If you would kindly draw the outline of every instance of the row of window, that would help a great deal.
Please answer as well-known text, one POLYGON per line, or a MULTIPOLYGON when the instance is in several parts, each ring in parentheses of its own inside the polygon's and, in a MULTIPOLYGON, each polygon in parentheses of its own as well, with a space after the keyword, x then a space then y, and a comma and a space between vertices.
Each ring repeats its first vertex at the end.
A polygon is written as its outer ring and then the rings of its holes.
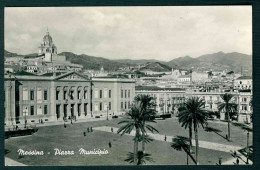
MULTIPOLYGON (((30 106, 30 114, 31 116, 35 115, 35 107, 34 106, 30 106)), ((46 115, 48 114, 48 107, 49 106, 45 105, 43 107, 43 114, 46 115)), ((23 115, 27 115, 26 116, 28 115, 28 110, 26 109, 23 110, 23 115)), ((41 113, 38 112, 38 110, 37 110, 37 114, 42 114, 42 108, 40 105, 39 108, 41 113)))
POLYGON ((98 105, 98 103, 95 104, 95 111, 109 110, 112 110, 112 103, 110 102, 108 102, 108 106, 106 103, 104 107, 103 108, 103 104, 101 101, 98 105))
MULTIPOLYGON (((75 94, 74 90, 70 90, 70 91, 65 90, 63 91, 63 95, 62 99, 64 100, 69 99, 74 100, 75 98, 75 94)), ((56 90, 56 100, 60 100, 61 99, 60 92, 59 90, 56 90)), ((77 93, 77 99, 82 99, 81 92, 81 90, 78 90, 77 93)), ((88 97, 87 90, 84 90, 83 95, 83 99, 87 99, 88 97)))
MULTIPOLYGON (((34 90, 30 90, 30 100, 35 100, 35 95, 34 90)), ((48 100, 48 94, 47 90, 45 90, 44 89, 43 94, 43 100, 48 100)), ((27 90, 24 90, 23 93, 23 100, 28 100, 28 95, 27 90)), ((39 90, 37 92, 37 100, 41 100, 42 99, 41 95, 42 96, 41 94, 42 92, 43 91, 39 90)))
POLYGON ((130 109, 131 107, 130 101, 126 102, 121 102, 121 109, 130 109), (128 108, 127 106, 128 103, 128 108))
POLYGON ((126 97, 130 98, 130 90, 121 90, 121 98, 128 98, 126 97), (128 92, 129 93, 127 93, 127 92, 128 92), (128 94, 128 97, 127 95, 128 94))
MULTIPOLYGON (((99 98, 103 98, 103 90, 99 90, 99 94, 99 98)), ((108 99, 109 98, 113 97, 112 96, 112 90, 108 90, 108 99)), ((106 98, 107 96, 107 91, 105 91, 104 94, 104 98, 106 98)), ((98 94, 97 93, 98 91, 95 91, 95 97, 96 99, 98 94)))

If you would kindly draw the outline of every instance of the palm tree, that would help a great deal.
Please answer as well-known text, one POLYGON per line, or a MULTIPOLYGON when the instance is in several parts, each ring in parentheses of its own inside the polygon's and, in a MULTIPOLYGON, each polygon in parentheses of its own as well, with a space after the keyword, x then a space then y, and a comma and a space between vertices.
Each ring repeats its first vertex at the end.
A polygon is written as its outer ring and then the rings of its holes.
POLYGON ((181 111, 178 116, 179 118, 179 122, 183 125, 181 126, 185 126, 185 124, 190 125, 189 121, 190 122, 191 121, 193 125, 193 129, 195 134, 196 154, 196 164, 198 164, 199 163, 198 158, 199 147, 198 134, 198 128, 199 124, 201 124, 203 128, 206 123, 208 115, 208 111, 204 109, 205 101, 202 99, 198 97, 189 97, 183 104, 184 108, 181 111), (186 123, 187 122, 189 123, 186 123))
MULTIPOLYGON (((156 115, 156 111, 155 108, 156 104, 153 101, 153 97, 149 96, 150 95, 140 94, 142 95, 138 95, 135 97, 135 101, 140 102, 141 102, 142 106, 142 123, 145 128, 146 126, 146 122, 150 122, 157 123, 151 119, 156 115)), ((144 154, 145 152, 145 142, 146 144, 145 136, 147 135, 146 132, 143 132, 142 135, 142 150, 144 154)), ((151 127, 150 128, 149 124, 147 129, 152 132, 154 131, 158 132, 155 128, 151 127)))
POLYGON ((130 163, 133 163, 136 156, 137 161, 137 165, 141 165, 146 164, 146 161, 153 162, 152 157, 151 159, 151 154, 143 153, 142 151, 138 151, 135 157, 134 153, 130 152, 128 154, 128 158, 124 160, 130 163))
POLYGON ((190 157, 196 165, 196 161, 191 154, 190 150, 189 139, 185 137, 182 136, 178 136, 173 139, 173 144, 172 142, 171 147, 178 151, 180 151, 184 150, 186 152, 187 156, 187 165, 189 164, 188 161, 188 157, 190 157))
POLYGON ((237 111, 237 104, 232 102, 231 100, 233 97, 233 95, 229 93, 224 93, 226 94, 220 95, 220 96, 224 102, 219 104, 218 107, 218 109, 221 113, 221 111, 225 111, 227 115, 228 121, 228 139, 230 142, 230 121, 231 113, 236 113, 237 111))
POLYGON ((249 164, 249 132, 252 132, 254 130, 249 126, 241 123, 237 123, 233 122, 232 124, 235 126, 239 127, 244 130, 247 131, 247 145, 246 149, 247 155, 247 162, 245 163, 249 164))
POLYGON ((134 164, 137 164, 137 158, 138 146, 138 142, 141 141, 141 132, 142 134, 146 133, 145 129, 147 129, 151 131, 158 131, 150 125, 144 125, 143 122, 143 110, 142 103, 140 102, 135 102, 134 104, 129 111, 125 114, 126 118, 118 123, 119 124, 126 124, 119 128, 117 132, 118 134, 121 133, 121 136, 125 134, 126 133, 130 134, 133 129, 135 128, 136 131, 134 139, 134 150, 133 154, 134 158, 134 164))
MULTIPOLYGON (((184 127, 186 129, 188 126, 189 130, 189 137, 190 147, 192 147, 192 120, 191 118, 187 119, 183 119, 185 120, 181 119, 180 121, 180 114, 177 115, 177 116, 179 119, 179 123, 181 123, 181 127, 184 127)), ((185 106, 183 105, 181 105, 178 109, 179 113, 184 110, 185 110, 185 106)))

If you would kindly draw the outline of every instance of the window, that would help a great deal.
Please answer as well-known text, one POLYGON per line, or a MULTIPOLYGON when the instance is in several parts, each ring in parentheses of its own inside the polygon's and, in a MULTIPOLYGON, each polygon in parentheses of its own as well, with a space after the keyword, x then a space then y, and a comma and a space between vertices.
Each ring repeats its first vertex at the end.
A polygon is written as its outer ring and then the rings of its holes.
POLYGON ((71 90, 70 95, 70 99, 73 100, 74 100, 74 90, 71 90))
POLYGON ((111 106, 111 102, 109 102, 109 109, 110 111, 112 107, 111 106))
POLYGON ((34 115, 34 106, 31 106, 30 113, 30 115, 34 115))
POLYGON ((34 91, 32 89, 30 92, 30 100, 34 100, 34 91))
POLYGON ((102 103, 100 103, 99 108, 100 111, 102 111, 102 103))
POLYGON ((65 89, 63 96, 64 101, 66 98, 67 100, 67 91, 65 89))
POLYGON ((87 103, 84 103, 84 112, 86 116, 87 113, 87 103))
POLYGON ((61 91, 56 91, 56 100, 59 100, 59 92, 61 91))
POLYGON ((47 100, 47 90, 44 90, 44 100, 47 100))
POLYGON ((121 109, 123 109, 123 102, 121 102, 121 109))
POLYGON ((130 98, 130 90, 128 90, 128 98, 130 98))
POLYGON ((78 99, 80 99, 80 95, 81 93, 80 92, 82 91, 78 90, 78 94, 77 95, 78 99))
POLYGON ((81 104, 78 104, 78 116, 82 115, 81 114, 81 104))
POLYGON ((44 105, 44 115, 48 114, 47 105, 44 105))
POLYGON ((84 99, 87 99, 87 90, 84 90, 84 99))
POLYGON ((110 93, 112 93, 110 89, 109 92, 109 97, 110 99, 112 94, 110 93))
POLYGON ((121 98, 123 98, 123 90, 121 90, 121 98))
POLYGON ((102 98, 102 90, 100 90, 100 98, 102 98))

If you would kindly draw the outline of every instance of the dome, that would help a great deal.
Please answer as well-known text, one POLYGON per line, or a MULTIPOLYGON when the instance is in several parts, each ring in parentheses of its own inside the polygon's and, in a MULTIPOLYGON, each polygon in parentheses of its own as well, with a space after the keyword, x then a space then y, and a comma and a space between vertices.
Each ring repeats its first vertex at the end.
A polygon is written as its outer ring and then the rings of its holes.
POLYGON ((43 38, 43 44, 52 45, 52 41, 53 43, 52 38, 49 34, 49 32, 47 32, 45 36, 43 38))

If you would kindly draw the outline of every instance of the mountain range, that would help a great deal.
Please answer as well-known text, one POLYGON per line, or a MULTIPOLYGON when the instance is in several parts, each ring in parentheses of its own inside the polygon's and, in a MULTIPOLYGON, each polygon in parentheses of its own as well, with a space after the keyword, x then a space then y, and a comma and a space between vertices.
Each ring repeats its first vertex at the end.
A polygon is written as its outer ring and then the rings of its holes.
MULTIPOLYGON (((249 55, 236 52, 229 53, 219 52, 216 53, 203 55, 196 58, 193 58, 189 56, 179 57, 174 59, 167 62, 153 59, 149 60, 145 59, 132 60, 128 59, 112 60, 100 57, 91 56, 84 54, 77 55, 71 52, 63 52, 58 55, 64 55, 68 61, 77 64, 81 64, 84 68, 89 69, 99 70, 103 66, 105 70, 115 70, 120 67, 136 66, 140 64, 147 64, 143 69, 149 69, 152 71, 167 71, 172 69, 181 69, 202 71, 206 71, 210 70, 217 71, 222 71, 227 69, 228 71, 232 70, 235 72, 240 72, 242 68, 245 71, 252 73, 252 55, 249 55)), ((23 56, 34 56, 38 54, 21 55, 7 51, 4 51, 4 57, 23 56)))

